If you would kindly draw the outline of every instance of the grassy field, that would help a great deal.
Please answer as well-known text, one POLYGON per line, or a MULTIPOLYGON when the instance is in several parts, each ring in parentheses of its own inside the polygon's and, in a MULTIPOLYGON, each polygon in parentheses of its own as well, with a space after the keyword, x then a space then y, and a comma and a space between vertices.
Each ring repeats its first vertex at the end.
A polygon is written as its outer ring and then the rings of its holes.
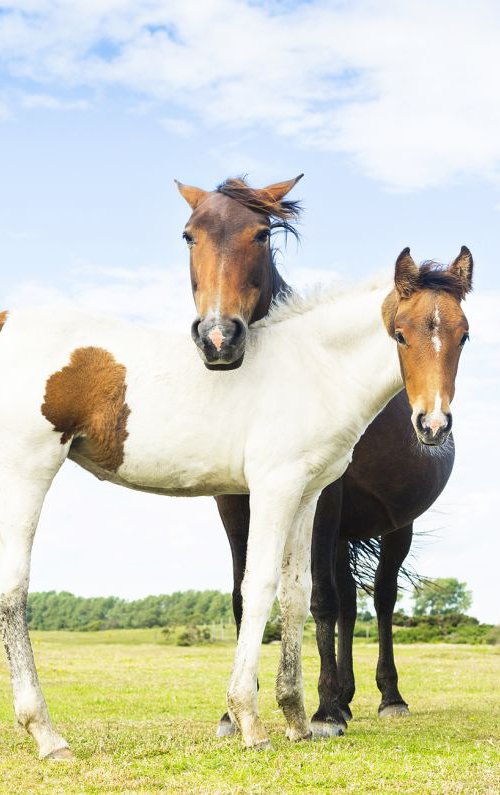
MULTIPOLYGON (((434 645, 402 646, 397 649, 402 690, 412 709, 412 718, 381 721, 377 718, 378 694, 374 681, 376 646, 359 642, 355 648, 357 683, 352 720, 346 737, 291 745, 284 737, 284 722, 274 700, 273 688, 279 645, 264 646, 261 670, 261 712, 270 731, 274 750, 261 753, 242 750, 238 737, 217 741, 213 732, 224 707, 224 694, 234 649, 229 644, 184 648, 163 644, 159 630, 119 631, 103 633, 32 633, 40 677, 55 722, 68 739, 78 760, 68 763, 39 763, 31 739, 14 727, 7 670, 3 660, 0 669, 0 792, 5 793, 265 793, 465 793, 498 793, 500 789, 500 648, 434 645)), ((310 714, 316 707, 315 686, 319 664, 312 639, 306 640, 304 662, 307 707, 310 714)))

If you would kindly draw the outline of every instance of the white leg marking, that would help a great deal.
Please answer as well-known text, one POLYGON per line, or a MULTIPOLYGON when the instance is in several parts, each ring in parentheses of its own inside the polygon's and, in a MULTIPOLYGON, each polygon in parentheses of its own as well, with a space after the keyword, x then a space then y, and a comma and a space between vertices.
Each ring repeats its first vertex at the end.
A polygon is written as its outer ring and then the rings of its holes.
POLYGON ((52 729, 47 707, 38 679, 26 622, 26 607, 32 543, 44 497, 52 478, 46 477, 37 481, 34 472, 22 477, 4 465, 0 467, 0 623, 3 640, 9 662, 13 692, 15 714, 18 722, 33 736, 38 745, 40 758, 52 755, 61 757, 69 754, 67 741, 52 729))
POLYGON ((301 656, 303 627, 309 611, 312 585, 311 570, 311 544, 314 513, 319 494, 302 504, 297 513, 285 546, 280 585, 278 593, 282 617, 282 637, 281 656, 276 685, 277 700, 283 711, 288 724, 287 735, 290 740, 297 740, 311 737, 311 729, 305 711, 303 694, 301 656))
POLYGON ((274 490, 269 482, 262 491, 252 486, 250 501, 251 515, 245 576, 242 584, 243 614, 233 669, 228 690, 228 709, 232 719, 241 731, 246 747, 258 746, 263 747, 269 743, 266 731, 258 715, 257 704, 257 676, 261 650, 262 635, 277 591, 285 542, 301 499, 302 487, 298 493, 290 492, 290 483, 284 489, 281 481, 274 490))

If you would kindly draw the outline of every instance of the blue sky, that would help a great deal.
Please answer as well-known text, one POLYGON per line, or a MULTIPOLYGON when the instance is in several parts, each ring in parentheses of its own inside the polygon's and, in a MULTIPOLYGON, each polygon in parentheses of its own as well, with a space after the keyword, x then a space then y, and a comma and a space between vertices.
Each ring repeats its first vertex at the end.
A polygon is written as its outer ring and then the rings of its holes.
MULTIPOLYGON (((289 243, 281 265, 286 278, 298 287, 339 277, 354 280, 391 266, 400 250, 410 244, 415 259, 451 260, 464 242, 471 248, 476 264, 474 293, 465 306, 471 321, 471 341, 461 363, 454 409, 458 453, 455 471, 444 496, 419 526, 435 533, 417 544, 415 566, 426 575, 464 578, 474 590, 473 612, 486 620, 499 620, 494 588, 497 570, 500 502, 497 480, 499 366, 500 84, 500 10, 495 0, 412 2, 255 2, 208 0, 204 3, 149 0, 21 0, 0 8, 0 290, 2 305, 64 301, 150 323, 178 323, 188 330, 192 312, 182 228, 189 212, 174 187, 173 178, 211 188, 227 176, 246 172, 257 187, 306 172, 293 195, 303 200, 302 244, 289 243)), ((183 588, 230 587, 230 556, 211 500, 175 500, 134 494, 95 482, 70 463, 59 476, 46 502, 34 555, 32 587, 134 596, 183 588)))

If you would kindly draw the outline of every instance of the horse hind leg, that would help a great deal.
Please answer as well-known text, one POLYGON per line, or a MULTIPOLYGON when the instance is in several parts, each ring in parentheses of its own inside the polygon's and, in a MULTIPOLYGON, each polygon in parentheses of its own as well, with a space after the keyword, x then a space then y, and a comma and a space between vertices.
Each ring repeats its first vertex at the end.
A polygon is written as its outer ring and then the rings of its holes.
POLYGON ((356 584, 350 569, 348 543, 346 539, 340 539, 335 572, 337 589, 339 600, 338 633, 338 666, 340 687, 339 706, 343 716, 348 721, 353 717, 350 706, 355 692, 355 681, 352 655, 354 630, 357 612, 357 601, 356 584))
POLYGON ((348 726, 339 708, 340 690, 335 651, 335 629, 338 613, 338 599, 334 576, 334 568, 337 550, 341 505, 341 481, 338 481, 325 489, 320 496, 315 515, 312 545, 312 589, 311 610, 316 626, 316 639, 320 660, 320 674, 318 684, 319 705, 311 720, 311 728, 315 737, 320 738, 343 735, 348 726))
POLYGON ((26 609, 32 543, 44 497, 48 487, 46 479, 42 484, 7 473, 3 467, 0 471, 0 626, 10 670, 16 721, 31 734, 37 743, 40 757, 58 760, 72 758, 66 740, 53 729, 44 697, 39 683, 27 626, 26 609))
POLYGON ((407 526, 382 537, 380 559, 375 578, 374 602, 377 615, 379 634, 379 656, 376 674, 377 685, 382 695, 382 699, 378 711, 379 717, 405 716, 409 715, 409 708, 400 693, 398 686, 398 675, 394 659, 392 628, 392 621, 394 608, 397 596, 397 583, 399 570, 410 549, 412 538, 412 524, 407 526))

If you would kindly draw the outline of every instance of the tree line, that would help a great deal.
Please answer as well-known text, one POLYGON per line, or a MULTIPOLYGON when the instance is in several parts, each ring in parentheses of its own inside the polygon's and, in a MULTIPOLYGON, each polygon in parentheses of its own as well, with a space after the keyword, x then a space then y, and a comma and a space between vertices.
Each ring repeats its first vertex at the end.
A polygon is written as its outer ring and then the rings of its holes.
POLYGON ((28 627, 35 630, 59 630, 86 631, 157 627, 207 625, 214 623, 233 623, 231 595, 215 591, 197 591, 191 590, 167 595, 149 596, 142 599, 129 601, 116 597, 80 597, 68 592, 34 592, 29 594, 27 609, 28 627))
MULTIPOLYGON (((203 628, 233 624, 231 595, 214 590, 206 591, 191 590, 165 595, 151 596, 131 601, 116 597, 80 597, 67 592, 42 592, 29 594, 27 609, 28 626, 34 630, 56 630, 87 631, 162 627, 165 631, 165 637, 178 637, 170 631, 172 627, 185 628, 178 639, 182 646, 219 638, 219 632, 206 632, 203 628)), ((403 643, 440 641, 459 643, 497 643, 500 639, 500 629, 483 624, 466 614, 471 605, 471 594, 466 585, 454 578, 439 578, 423 583, 414 593, 411 614, 407 614, 397 606, 393 621, 395 641, 403 643)), ((355 629, 355 636, 375 641, 378 636, 377 622, 364 592, 358 592, 358 616, 355 629)), ((265 632, 264 642, 280 639, 281 625, 278 606, 275 604, 265 632)))

